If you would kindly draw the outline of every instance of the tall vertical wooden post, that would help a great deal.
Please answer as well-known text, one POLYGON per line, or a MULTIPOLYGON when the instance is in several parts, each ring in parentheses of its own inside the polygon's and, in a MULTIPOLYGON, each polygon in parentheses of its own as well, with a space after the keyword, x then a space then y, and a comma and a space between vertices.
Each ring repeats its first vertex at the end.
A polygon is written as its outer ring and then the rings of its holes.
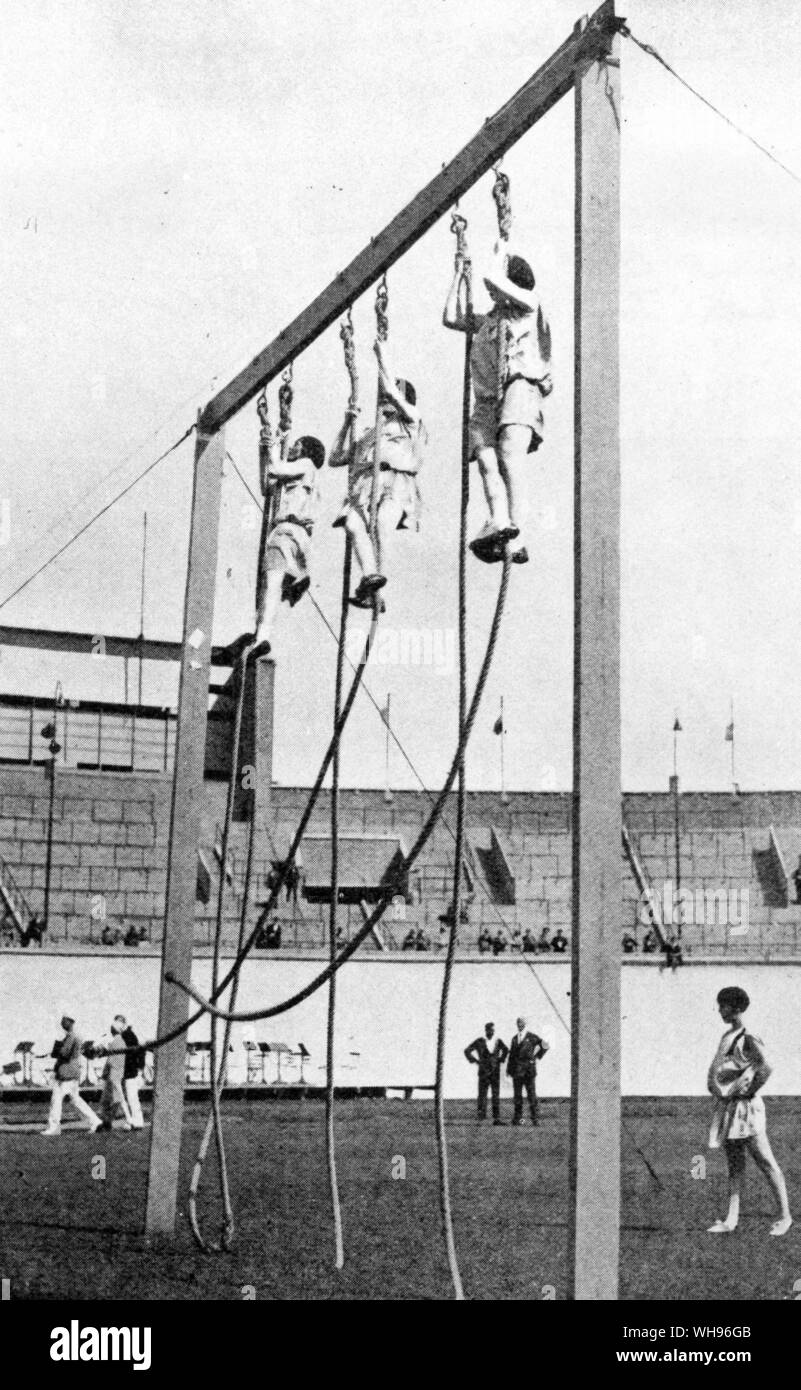
POLYGON ((617 1298, 620 1192, 620 964, 622 908, 621 843, 619 550, 620 546, 619 415, 619 192, 620 114, 619 38, 609 39, 606 59, 579 61, 575 73, 576 177, 575 230, 575 581, 572 1012, 570 1187, 572 1297, 583 1300, 612 1300, 617 1298))
MULTIPOLYGON (((185 606, 178 715, 173 785, 158 1030, 159 1037, 185 1022, 188 1015, 188 996, 162 978, 168 970, 184 981, 191 975, 199 833, 203 788, 211 642, 217 559, 224 434, 222 430, 211 436, 197 433, 185 606)), ((148 1235, 172 1234, 175 1222, 184 1100, 186 1039, 183 1035, 157 1052, 146 1211, 146 1231, 148 1235)))

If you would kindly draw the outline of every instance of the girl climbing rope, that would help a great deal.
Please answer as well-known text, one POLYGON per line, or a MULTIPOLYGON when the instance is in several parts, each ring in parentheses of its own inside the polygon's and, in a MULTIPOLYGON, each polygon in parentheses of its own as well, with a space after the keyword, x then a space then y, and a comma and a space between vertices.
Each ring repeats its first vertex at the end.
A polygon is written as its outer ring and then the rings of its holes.
POLYGON ((281 426, 278 439, 273 439, 269 421, 266 395, 262 395, 257 407, 261 421, 260 456, 265 505, 257 589, 255 645, 249 654, 252 659, 269 654, 275 621, 282 599, 294 607, 310 585, 309 562, 310 541, 319 504, 316 474, 325 461, 325 449, 317 438, 304 435, 289 444, 289 430, 291 426, 291 377, 285 376, 280 393, 281 426))
POLYGON ((376 424, 353 443, 355 408, 350 401, 328 462, 333 467, 349 466, 348 496, 333 524, 346 528, 363 575, 351 602, 359 608, 372 608, 373 596, 387 583, 381 564, 392 531, 419 528, 421 505, 417 478, 427 437, 417 408, 416 391, 410 382, 394 376, 387 352, 386 288, 382 280, 376 302, 378 330, 374 346, 379 372, 376 424))
POLYGON ((470 453, 478 462, 490 516, 469 547, 478 558, 489 563, 501 560, 507 543, 515 542, 509 556, 516 563, 526 563, 529 557, 521 533, 523 517, 523 488, 527 456, 538 449, 544 437, 543 400, 552 392, 550 328, 536 289, 534 274, 528 261, 506 249, 511 222, 508 198, 508 177, 498 172, 493 192, 498 208, 501 243, 491 269, 482 277, 494 306, 487 315, 474 314, 467 300, 464 256, 457 254, 455 271, 443 315, 444 326, 473 335, 471 365, 474 400, 470 424, 470 453))

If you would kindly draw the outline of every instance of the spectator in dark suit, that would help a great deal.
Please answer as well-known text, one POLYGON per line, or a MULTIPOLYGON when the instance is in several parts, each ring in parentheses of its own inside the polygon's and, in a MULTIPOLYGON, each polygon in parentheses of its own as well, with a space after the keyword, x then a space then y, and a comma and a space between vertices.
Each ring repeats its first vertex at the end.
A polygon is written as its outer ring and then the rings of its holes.
POLYGON ((568 940, 560 926, 552 939, 551 944, 551 950, 556 953, 565 953, 568 945, 568 940))
POLYGON ((477 1114, 480 1121, 486 1119, 487 1105, 487 1091, 491 1090, 493 1121, 495 1125, 503 1124, 500 1115, 500 1082, 501 1068, 508 1055, 508 1049, 503 1041, 495 1036, 494 1024, 490 1022, 485 1025, 485 1035, 474 1040, 465 1050, 465 1056, 470 1063, 478 1066, 478 1091, 477 1114))
POLYGON ((513 1081, 514 1104, 513 1125, 522 1125, 524 1090, 528 1097, 532 1125, 537 1125, 536 1064, 550 1046, 535 1034, 526 1030, 526 1019, 520 1016, 517 1020, 517 1032, 512 1040, 508 1056, 507 1073, 513 1081))
POLYGON ((140 1077, 145 1063, 145 1054, 140 1046, 138 1037, 123 1015, 116 1015, 114 1024, 127 1050, 125 1056, 123 1072, 123 1090, 130 1114, 130 1129, 142 1129, 144 1124, 140 1099, 140 1077))

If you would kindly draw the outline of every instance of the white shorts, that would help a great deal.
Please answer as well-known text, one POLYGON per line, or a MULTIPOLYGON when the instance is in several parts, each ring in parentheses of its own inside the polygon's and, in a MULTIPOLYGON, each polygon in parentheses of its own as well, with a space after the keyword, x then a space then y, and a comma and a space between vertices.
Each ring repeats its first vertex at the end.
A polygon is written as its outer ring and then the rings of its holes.
MULTIPOLYGON (((397 529, 419 530, 421 511, 421 497, 416 474, 382 467, 379 473, 378 506, 388 498, 398 507, 400 513, 397 529)), ((355 481, 350 495, 343 505, 334 522, 334 526, 343 526, 349 513, 355 510, 369 530, 370 521, 373 475, 371 470, 360 474, 355 481)))
POLYGON ((496 448, 499 431, 507 425, 522 425, 530 428, 531 434, 528 452, 535 452, 542 442, 544 434, 543 395, 537 384, 522 378, 517 378, 508 384, 499 408, 495 398, 476 397, 470 422, 470 445, 471 457, 475 457, 482 448, 496 448))
POLYGON ((283 567, 292 581, 297 581, 308 576, 309 564, 310 536, 304 527, 294 521, 278 521, 270 533, 265 551, 265 568, 283 567), (274 559, 279 559, 279 566, 270 566, 270 554, 272 550, 274 559))

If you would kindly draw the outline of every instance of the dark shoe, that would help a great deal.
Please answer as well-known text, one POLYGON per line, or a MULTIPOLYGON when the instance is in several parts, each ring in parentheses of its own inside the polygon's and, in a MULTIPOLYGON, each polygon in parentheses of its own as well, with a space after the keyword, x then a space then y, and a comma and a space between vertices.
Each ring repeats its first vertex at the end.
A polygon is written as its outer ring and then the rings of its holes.
POLYGON ((112 1128, 112 1122, 101 1122, 96 1128, 95 1132, 111 1132, 112 1128))
POLYGON ((235 666, 245 652, 255 642, 255 633, 243 633, 230 644, 220 650, 220 654, 224 659, 226 663, 235 666))
POLYGON ((356 591, 349 601, 353 606, 368 609, 372 608, 374 601, 373 597, 387 582, 386 577, 380 574, 364 575, 357 587, 356 591))
POLYGON ((247 654, 247 661, 250 662, 268 656, 271 650, 271 643, 266 639, 255 645, 247 654))
POLYGON ((514 1118, 511 1123, 514 1126, 522 1126, 522 1119, 518 1118, 514 1118))
POLYGON ((502 1127, 506 1125, 506 1122, 501 1119, 495 1119, 492 1125, 502 1127))
POLYGON ((284 596, 289 605, 293 607, 298 603, 310 587, 310 576, 306 576, 296 581, 290 581, 286 588, 284 596))
POLYGON ((469 543, 469 548, 476 558, 487 564, 499 562, 502 558, 502 548, 497 539, 497 533, 477 537, 469 543))
POLYGON ((529 555, 525 545, 516 550, 510 556, 512 563, 519 564, 524 564, 529 562, 529 555))
POLYGON ((363 588, 366 592, 371 593, 383 588, 387 582, 386 576, 378 573, 364 576, 358 588, 363 588))

